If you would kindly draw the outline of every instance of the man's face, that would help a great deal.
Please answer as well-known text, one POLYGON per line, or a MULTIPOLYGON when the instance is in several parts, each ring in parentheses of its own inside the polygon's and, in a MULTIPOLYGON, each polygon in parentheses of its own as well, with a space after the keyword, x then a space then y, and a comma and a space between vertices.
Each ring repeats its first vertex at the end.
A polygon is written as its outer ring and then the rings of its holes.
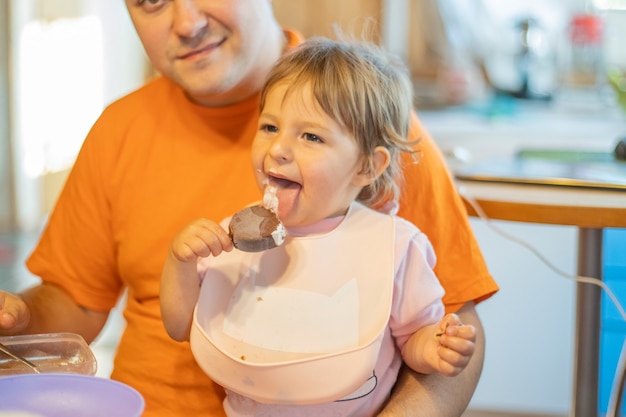
POLYGON ((268 71, 282 52, 284 37, 273 15, 271 0, 126 0, 129 13, 147 54, 155 69, 183 87, 191 98, 200 104, 215 106, 230 104, 245 99, 259 90, 268 71))

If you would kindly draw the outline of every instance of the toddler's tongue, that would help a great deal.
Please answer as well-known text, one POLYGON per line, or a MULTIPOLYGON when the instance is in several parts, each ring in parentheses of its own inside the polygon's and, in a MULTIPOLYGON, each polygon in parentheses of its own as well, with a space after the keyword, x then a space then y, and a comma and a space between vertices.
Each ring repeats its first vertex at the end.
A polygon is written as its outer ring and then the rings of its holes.
POLYGON ((282 187, 278 189, 277 194, 278 200, 279 200, 277 216, 280 218, 285 218, 292 210, 295 204, 298 195, 301 189, 300 185, 296 183, 291 183, 286 187, 282 187))
POLYGON ((265 188, 263 203, 265 207, 276 212, 278 217, 281 219, 287 216, 294 207, 296 199, 301 188, 300 184, 285 180, 274 180, 265 188))

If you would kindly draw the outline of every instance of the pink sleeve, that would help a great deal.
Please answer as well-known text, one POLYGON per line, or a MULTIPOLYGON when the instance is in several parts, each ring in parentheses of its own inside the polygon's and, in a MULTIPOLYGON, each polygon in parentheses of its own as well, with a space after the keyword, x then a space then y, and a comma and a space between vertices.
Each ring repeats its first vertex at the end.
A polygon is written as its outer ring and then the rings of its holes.
POLYGON ((411 224, 401 219, 397 219, 396 234, 396 268, 392 308, 389 326, 399 348, 401 349, 412 334, 424 326, 436 323, 444 316, 444 307, 442 301, 444 291, 433 270, 436 259, 434 251, 427 237, 411 224))

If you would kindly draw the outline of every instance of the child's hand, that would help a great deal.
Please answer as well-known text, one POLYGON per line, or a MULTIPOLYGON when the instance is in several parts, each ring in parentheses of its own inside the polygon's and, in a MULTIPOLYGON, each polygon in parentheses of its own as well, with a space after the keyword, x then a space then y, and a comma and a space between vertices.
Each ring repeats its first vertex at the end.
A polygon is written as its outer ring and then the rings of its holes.
POLYGON ((456 376, 466 367, 475 350, 476 332, 474 326, 468 325, 464 325, 456 314, 447 314, 439 323, 437 327, 439 329, 434 337, 438 339, 439 345, 437 349, 438 361, 438 371, 443 374, 449 376, 456 376))
POLYGON ((231 239, 227 232, 218 224, 207 219, 198 219, 184 228, 174 239, 171 246, 171 253, 179 262, 196 262, 198 257, 206 257, 210 255, 217 256, 223 251, 230 252, 233 248, 233 244, 231 239))

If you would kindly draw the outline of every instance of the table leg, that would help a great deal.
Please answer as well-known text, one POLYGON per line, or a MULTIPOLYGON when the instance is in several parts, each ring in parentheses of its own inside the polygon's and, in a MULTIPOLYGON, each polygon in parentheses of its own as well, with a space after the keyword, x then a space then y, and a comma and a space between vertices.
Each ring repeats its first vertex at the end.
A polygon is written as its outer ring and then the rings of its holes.
MULTIPOLYGON (((571 416, 578 417, 596 417, 598 413, 598 379, 600 334, 601 288, 597 285, 585 283, 577 283, 575 352, 574 383, 571 416)), ((603 230, 599 228, 580 228, 578 240, 578 275, 597 278, 602 278, 602 240, 603 230)))

